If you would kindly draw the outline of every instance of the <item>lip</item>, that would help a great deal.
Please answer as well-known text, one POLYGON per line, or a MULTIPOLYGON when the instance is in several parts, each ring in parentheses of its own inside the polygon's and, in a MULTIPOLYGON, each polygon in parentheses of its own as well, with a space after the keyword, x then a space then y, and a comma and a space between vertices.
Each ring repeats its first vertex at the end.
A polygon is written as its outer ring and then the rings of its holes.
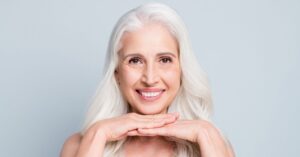
POLYGON ((152 88, 145 88, 143 89, 137 89, 136 91, 139 96, 143 101, 152 102, 157 100, 161 97, 165 90, 164 89, 152 88))

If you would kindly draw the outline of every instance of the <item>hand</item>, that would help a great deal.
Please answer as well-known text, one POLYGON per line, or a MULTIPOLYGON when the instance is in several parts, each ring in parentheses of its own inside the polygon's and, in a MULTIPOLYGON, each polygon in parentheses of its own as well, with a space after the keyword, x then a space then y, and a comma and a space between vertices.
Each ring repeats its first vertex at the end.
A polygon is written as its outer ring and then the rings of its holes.
POLYGON ((197 140, 201 130, 201 126, 202 128, 204 124, 201 124, 204 122, 197 120, 178 120, 173 123, 168 124, 161 127, 151 128, 140 128, 136 130, 129 132, 130 135, 142 136, 164 136, 173 137, 181 139, 190 141, 191 142, 197 142, 197 140))
POLYGON ((109 119, 102 120, 97 122, 92 126, 90 127, 89 131, 100 133, 103 135, 106 141, 114 141, 122 139, 126 137, 127 136, 137 136, 129 133, 138 129, 146 129, 162 127, 163 126, 175 122, 178 117, 178 114, 169 114, 147 115, 142 115, 135 113, 128 113, 130 114, 122 115, 122 116, 109 119))
POLYGON ((178 118, 178 114, 170 114, 148 115, 141 115, 134 113, 130 113, 123 116, 98 121, 89 128, 83 136, 77 153, 75 157, 97 157, 102 156, 106 142, 118 140, 132 135, 128 132, 135 131, 138 129, 152 128, 161 127, 168 124, 173 123, 178 118))
POLYGON ((153 128, 139 128, 138 130, 130 132, 130 134, 140 136, 164 136, 173 137, 198 143, 201 151, 201 157, 233 157, 234 155, 233 151, 231 147, 225 140, 218 129, 211 124, 210 122, 202 120, 177 120, 176 122, 165 125, 161 127, 153 128))

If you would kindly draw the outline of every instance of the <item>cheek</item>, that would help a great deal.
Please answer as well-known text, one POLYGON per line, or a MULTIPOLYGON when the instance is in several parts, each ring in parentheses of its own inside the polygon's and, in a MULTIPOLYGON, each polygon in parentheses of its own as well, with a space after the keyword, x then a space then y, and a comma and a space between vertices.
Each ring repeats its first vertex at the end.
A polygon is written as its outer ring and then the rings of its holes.
POLYGON ((174 87, 179 88, 180 84, 181 74, 181 72, 179 68, 171 68, 173 69, 163 70, 161 74, 162 74, 162 76, 167 84, 170 86, 168 87, 174 87))
POLYGON ((135 70, 128 68, 125 67, 120 69, 121 70, 119 74, 119 79, 121 87, 125 87, 127 88, 132 86, 138 81, 141 76, 141 72, 137 71, 139 70, 135 70))

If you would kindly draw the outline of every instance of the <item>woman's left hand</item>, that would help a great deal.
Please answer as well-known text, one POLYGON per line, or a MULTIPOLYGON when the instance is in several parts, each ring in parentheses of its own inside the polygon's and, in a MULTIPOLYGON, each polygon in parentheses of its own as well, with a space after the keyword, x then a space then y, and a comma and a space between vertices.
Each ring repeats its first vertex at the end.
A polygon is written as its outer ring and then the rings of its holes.
POLYGON ((210 122, 202 120, 177 120, 176 122, 160 127, 156 128, 146 129, 139 129, 131 132, 130 135, 143 136, 164 136, 173 137, 198 143, 201 151, 201 157, 233 157, 234 155, 233 151, 229 143, 226 142, 224 138, 221 134, 219 130, 215 127, 210 122))

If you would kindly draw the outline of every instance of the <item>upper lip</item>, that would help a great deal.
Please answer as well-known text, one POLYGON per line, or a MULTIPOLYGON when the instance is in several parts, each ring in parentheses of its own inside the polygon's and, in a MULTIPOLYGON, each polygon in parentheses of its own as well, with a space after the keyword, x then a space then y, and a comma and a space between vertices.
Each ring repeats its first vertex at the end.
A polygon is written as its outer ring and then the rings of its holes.
POLYGON ((138 89, 135 91, 140 92, 160 92, 164 91, 164 89, 154 88, 145 88, 141 89, 138 89))

